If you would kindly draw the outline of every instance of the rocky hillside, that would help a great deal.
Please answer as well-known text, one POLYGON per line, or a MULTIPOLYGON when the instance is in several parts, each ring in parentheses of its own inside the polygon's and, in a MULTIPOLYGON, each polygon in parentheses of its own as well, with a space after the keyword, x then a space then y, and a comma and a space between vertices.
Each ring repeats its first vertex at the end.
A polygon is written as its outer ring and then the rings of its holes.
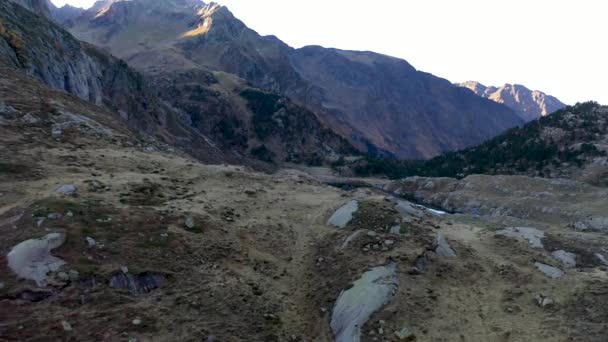
POLYGON ((265 121, 270 128, 283 127, 282 134, 260 137, 255 127, 257 117, 241 93, 247 90, 262 93, 236 77, 216 77, 213 73, 199 69, 199 84, 195 85, 185 77, 182 84, 177 77, 168 83, 159 78, 153 88, 149 85, 149 81, 122 61, 111 56, 86 43, 79 42, 69 33, 51 21, 35 14, 16 4, 3 2, 0 7, 0 61, 41 81, 52 88, 62 90, 120 114, 130 127, 150 137, 184 149, 201 160, 217 162, 222 161, 248 163, 260 166, 285 162, 308 162, 319 163, 336 158, 344 153, 355 152, 351 145, 338 135, 325 128, 314 115, 283 98, 276 98, 277 105, 267 108, 265 121), (157 89, 166 89, 164 98, 156 95, 157 89))
POLYGON ((50 6, 49 8, 50 0, 7 0, 8 2, 12 2, 20 5, 30 10, 39 15, 49 18, 51 17, 50 6))
POLYGON ((468 81, 463 83, 457 84, 458 86, 470 89, 477 95, 505 105, 517 112, 526 122, 537 119, 542 116, 546 116, 560 109, 567 106, 556 98, 537 90, 533 91, 522 85, 514 84, 506 84, 500 87, 491 86, 487 87, 480 83, 475 81, 468 81))
POLYGON ((69 30, 80 39, 108 49, 114 54, 148 75, 167 74, 209 68, 234 74, 265 90, 282 94, 316 113, 323 122, 346 137, 359 148, 371 153, 409 158, 427 158, 449 150, 459 149, 477 144, 523 122, 512 110, 477 96, 433 75, 419 71, 403 60, 369 52, 344 51, 311 46, 295 50, 273 36, 260 36, 235 17, 227 8, 213 3, 203 6, 196 1, 176 0, 164 1, 144 0, 114 2, 90 10, 73 23, 69 30))

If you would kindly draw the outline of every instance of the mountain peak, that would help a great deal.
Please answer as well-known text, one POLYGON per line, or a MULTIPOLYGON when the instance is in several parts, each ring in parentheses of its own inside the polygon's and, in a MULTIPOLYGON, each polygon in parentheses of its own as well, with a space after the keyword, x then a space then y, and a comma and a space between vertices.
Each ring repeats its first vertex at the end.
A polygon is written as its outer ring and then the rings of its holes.
POLYGON ((95 13, 99 16, 109 12, 113 6, 133 6, 139 10, 160 10, 171 11, 187 9, 192 9, 205 4, 200 0, 99 0, 86 12, 95 13))
POLYGON ((499 87, 491 86, 487 87, 480 83, 475 81, 468 81, 455 85, 470 89, 477 95, 505 105, 516 111, 524 120, 529 121, 536 119, 542 116, 546 116, 556 111, 565 107, 566 105, 556 98, 538 90, 533 91, 521 84, 512 84, 506 83, 499 87))
POLYGON ((215 33, 219 36, 226 37, 234 37, 241 33, 247 27, 231 13, 227 7, 214 2, 211 2, 198 8, 197 14, 199 18, 199 22, 197 26, 181 35, 180 38, 193 37, 209 33, 213 27, 215 33))

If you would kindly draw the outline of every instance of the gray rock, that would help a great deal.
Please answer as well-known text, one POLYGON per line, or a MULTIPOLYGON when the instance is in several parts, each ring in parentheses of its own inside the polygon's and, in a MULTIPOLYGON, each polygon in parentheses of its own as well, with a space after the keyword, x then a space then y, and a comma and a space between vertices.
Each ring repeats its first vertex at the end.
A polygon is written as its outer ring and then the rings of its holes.
POLYGON ((414 265, 412 269, 412 273, 415 274, 423 274, 426 270, 428 266, 428 261, 427 257, 424 254, 417 257, 414 263, 414 265))
POLYGON ((397 204, 396 204, 395 208, 399 213, 405 217, 412 216, 414 216, 420 218, 424 217, 424 211, 417 207, 413 204, 407 201, 403 200, 397 200, 397 204))
POLYGON ((353 217, 353 215, 358 209, 358 201, 353 200, 339 208, 330 218, 327 223, 328 225, 336 227, 340 229, 346 227, 353 217))
POLYGON ((28 113, 29 114, 25 114, 22 118, 22 121, 28 124, 36 124, 40 122, 40 120, 32 115, 28 113))
POLYGON ((608 217, 592 217, 585 220, 579 221, 573 224, 574 229, 582 231, 608 232, 608 217))
POLYGON ((608 266, 608 261, 605 257, 605 256, 599 253, 595 253, 595 256, 600 263, 606 266, 608 266))
POLYGON ((68 195, 72 195, 77 192, 77 187, 73 184, 65 184, 67 185, 63 185, 56 189, 55 192, 56 192, 63 195, 70 196, 68 195))
POLYGON ((443 234, 438 234, 437 236, 436 243, 436 247, 435 251, 439 256, 444 257, 457 257, 456 252, 452 249, 447 240, 443 234))
POLYGON ((557 279, 562 277, 563 276, 563 272, 558 268, 538 262, 536 262, 535 265, 536 268, 548 277, 552 279, 557 279))
POLYGON ((194 229, 195 227, 194 218, 190 215, 189 215, 185 217, 185 225, 187 229, 194 229))
POLYGON ((71 281, 75 281, 79 279, 80 275, 78 271, 74 270, 69 270, 68 273, 69 278, 71 281))
POLYGON ((52 126, 51 133, 52 138, 57 139, 59 139, 63 134, 63 130, 62 125, 56 124, 55 124, 52 126))
POLYGON ((62 218, 62 214, 58 213, 49 213, 47 216, 48 219, 52 220, 56 220, 62 218))
POLYGON ((331 328, 334 334, 336 342, 360 342, 361 329, 371 316, 375 312, 387 304, 397 290, 398 286, 397 266, 394 262, 385 266, 374 267, 362 275, 349 289, 342 292, 336 302, 332 315, 331 324, 331 328))
POLYGON ((349 244, 353 241, 365 231, 363 230, 358 230, 349 235, 344 241, 341 246, 341 249, 343 249, 347 248, 349 244))
POLYGON ((563 265, 567 268, 572 268, 576 267, 576 254, 570 253, 563 250, 559 250, 552 253, 552 256, 556 259, 562 262, 563 265))
POLYGON ((527 227, 511 227, 497 232, 496 235, 499 235, 503 236, 527 241, 531 247, 536 248, 544 248, 542 241, 545 235, 544 232, 539 230, 535 228, 527 227))
POLYGON ((27 240, 13 247, 7 256, 9 268, 22 279, 32 280, 36 282, 38 286, 44 286, 47 282, 47 274, 56 271, 66 263, 64 261, 51 255, 51 250, 60 247, 66 241, 66 235, 63 233, 51 233, 42 238, 27 240))
POLYGON ((391 227, 390 232, 391 234, 396 235, 400 235, 401 233, 401 225, 398 225, 391 227))
POLYGON ((535 301, 538 306, 542 308, 553 306, 555 303, 556 302, 552 299, 543 295, 544 294, 537 294, 539 295, 535 296, 535 301))
POLYGON ((415 339, 415 335, 406 327, 405 327, 398 331, 395 331, 394 335, 396 336, 398 340, 403 341, 410 341, 415 339))
POLYGON ((94 239, 90 237, 86 237, 86 241, 88 246, 92 248, 96 246, 97 244, 96 240, 94 240, 94 239))
POLYGON ((64 331, 69 332, 71 332, 73 329, 70 323, 64 320, 64 321, 61 322, 62 326, 64 331))
POLYGON ((57 278, 62 281, 66 282, 70 280, 69 276, 67 272, 58 272, 57 274, 57 278))

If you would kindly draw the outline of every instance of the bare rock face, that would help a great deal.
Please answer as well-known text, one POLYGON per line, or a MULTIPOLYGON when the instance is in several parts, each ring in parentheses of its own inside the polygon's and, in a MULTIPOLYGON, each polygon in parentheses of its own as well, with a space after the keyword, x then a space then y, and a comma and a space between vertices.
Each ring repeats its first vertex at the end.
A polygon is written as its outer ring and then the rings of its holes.
POLYGON ((468 81, 463 83, 458 84, 458 86, 470 89, 477 95, 505 105, 514 110, 526 121, 534 120, 540 117, 546 116, 567 106, 556 98, 537 90, 531 90, 522 85, 514 84, 506 84, 500 87, 487 87, 480 83, 475 81, 468 81))

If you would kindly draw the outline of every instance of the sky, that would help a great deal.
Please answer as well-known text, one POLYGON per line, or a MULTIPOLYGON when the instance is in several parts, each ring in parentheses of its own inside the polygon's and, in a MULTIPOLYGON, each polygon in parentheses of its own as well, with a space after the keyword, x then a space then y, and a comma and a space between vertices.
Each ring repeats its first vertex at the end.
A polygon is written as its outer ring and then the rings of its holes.
MULTIPOLYGON (((264 35, 274 35, 295 48, 307 45, 318 45, 343 49, 373 51, 405 59, 418 69, 457 82, 475 80, 487 85, 501 85, 505 83, 516 83, 548 93, 569 104, 590 100, 608 104, 608 88, 603 88, 608 80, 608 50, 605 46, 608 23, 604 16, 608 11, 608 2, 597 0, 522 0, 500 1, 475 0, 232 0, 218 0, 251 28, 264 35)), ((57 6, 67 3, 81 7, 89 7, 95 0, 52 0, 57 6)))

